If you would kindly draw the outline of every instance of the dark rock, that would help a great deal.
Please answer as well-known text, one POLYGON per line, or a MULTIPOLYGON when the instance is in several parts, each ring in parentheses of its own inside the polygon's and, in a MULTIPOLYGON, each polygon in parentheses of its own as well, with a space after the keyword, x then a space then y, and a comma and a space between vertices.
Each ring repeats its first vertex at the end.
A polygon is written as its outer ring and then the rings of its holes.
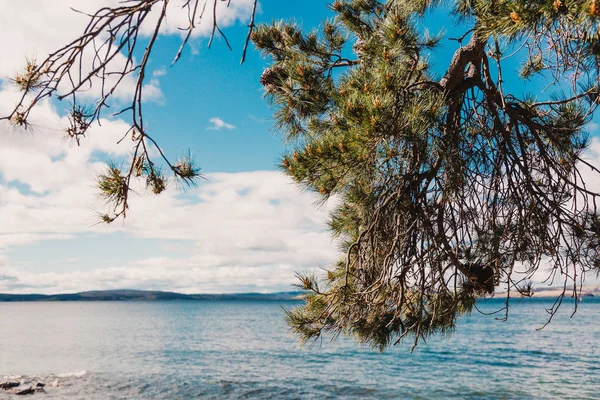
POLYGON ((37 388, 41 388, 45 387, 45 384, 40 382, 36 383, 35 387, 37 388))
POLYGON ((34 394, 35 392, 34 388, 33 387, 30 387, 23 389, 14 393, 17 395, 25 395, 34 394))
POLYGON ((1 383, 0 384, 0 389, 7 390, 11 389, 12 388, 17 387, 21 384, 18 382, 3 382, 1 383))

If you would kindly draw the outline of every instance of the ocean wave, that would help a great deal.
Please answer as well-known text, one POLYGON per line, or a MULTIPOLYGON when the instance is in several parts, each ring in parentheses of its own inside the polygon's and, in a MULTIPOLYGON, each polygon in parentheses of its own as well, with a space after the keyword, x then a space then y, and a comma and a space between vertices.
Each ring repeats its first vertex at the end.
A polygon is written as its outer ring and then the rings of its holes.
POLYGON ((61 378, 80 377, 82 377, 91 374, 91 373, 85 370, 81 370, 83 371, 70 372, 66 373, 60 373, 55 375, 56 377, 61 378))

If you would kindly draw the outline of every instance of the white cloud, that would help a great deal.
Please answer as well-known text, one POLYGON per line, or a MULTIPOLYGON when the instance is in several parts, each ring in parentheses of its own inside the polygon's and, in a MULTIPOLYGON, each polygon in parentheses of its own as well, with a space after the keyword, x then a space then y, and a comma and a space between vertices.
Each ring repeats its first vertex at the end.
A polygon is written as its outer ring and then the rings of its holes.
POLYGON ((209 121, 212 125, 207 128, 207 129, 211 130, 230 129, 234 129, 235 127, 234 125, 227 123, 223 120, 222 119, 217 117, 212 117, 209 121))
MULTIPOLYGON (((56 103, 42 102, 32 113, 30 119, 34 129, 25 132, 13 128, 4 120, 0 124, 0 292, 60 292, 122 287, 155 288, 193 292, 269 291, 289 288, 294 279, 294 271, 327 265, 337 253, 326 227, 327 208, 316 209, 313 195, 301 192, 290 180, 278 172, 258 171, 234 174, 210 174, 206 182, 182 195, 176 187, 170 187, 162 196, 145 195, 141 183, 135 189, 142 194, 131 199, 131 211, 126 221, 107 226, 94 224, 97 220, 93 210, 105 208, 94 187, 94 178, 106 166, 100 161, 109 157, 125 158, 131 150, 131 142, 117 143, 130 126, 122 120, 101 120, 101 126, 94 125, 79 146, 64 135, 66 120, 56 103), (169 257, 152 257, 142 252, 128 262, 116 255, 105 265, 91 270, 84 265, 90 259, 70 251, 84 235, 90 233, 115 241, 114 237, 137 237, 139 241, 163 239, 170 242, 169 257), (55 261, 62 264, 60 270, 49 270, 43 261, 44 254, 32 255, 32 261, 24 264, 11 259, 13 249, 24 248, 48 240, 63 251, 54 250, 55 261)), ((71 0, 13 2, 8 0, 0 0, 0 46, 4 53, 0 61, 0 79, 6 79, 22 68, 26 56, 40 59, 81 32, 88 18, 69 9, 70 5, 88 11, 120 4, 119 0, 89 0, 83 5, 71 0)), ((227 2, 217 1, 217 14, 221 28, 246 20, 251 12, 253 0, 235 0, 227 8, 227 2)), ((187 22, 187 10, 181 8, 182 0, 170 1, 169 18, 161 33, 180 35, 187 22)), ((0 91, 0 115, 8 114, 20 95, 12 85, 4 84, 0 91)), ((158 79, 166 74, 166 68, 155 69, 145 89, 146 98, 160 99, 162 95, 158 79)), ((195 37, 210 35, 212 26, 212 13, 207 13, 194 32, 195 37)), ((130 97, 135 77, 129 77, 123 83, 117 97, 123 100, 130 97)), ((215 117, 210 120, 213 129, 234 129, 233 125, 215 117)), ((144 34, 150 32, 158 8, 143 28, 144 34)), ((115 251, 129 246, 128 241, 115 244, 115 251)), ((97 88, 86 92, 87 96, 97 96, 97 88)), ((115 65, 125 61, 121 56, 115 65)))
MULTIPOLYGON (((91 14, 102 7, 114 7, 122 5, 120 0, 87 0, 84 4, 74 0, 31 0, 20 2, 8 0, 0 0, 0 46, 2 53, 0 60, 0 80, 7 80, 23 69, 26 59, 41 61, 49 54, 72 40, 82 33, 89 20, 85 14, 75 12, 72 8, 91 14)), ((251 13, 253 0, 235 0, 228 6, 227 2, 217 1, 217 18, 221 29, 239 22, 246 22, 251 13)), ((161 30, 161 34, 182 36, 184 32, 180 28, 188 27, 188 10, 183 6, 186 0, 175 0, 169 2, 167 19, 161 30)), ((162 93, 157 79, 164 74, 165 69, 158 69, 144 88, 145 100, 162 101, 162 93)), ((135 88, 136 76, 132 74, 123 79, 112 99, 123 101, 130 99, 135 88)), ((213 13, 206 12, 203 19, 197 22, 193 38, 210 36, 213 24, 213 13)), ((152 33, 163 3, 158 1, 143 24, 141 30, 142 34, 148 35, 152 33)), ((109 71, 121 71, 127 59, 122 55, 115 58, 109 67, 109 71)), ((97 98, 100 94, 101 85, 95 85, 79 94, 84 97, 97 98)), ((93 51, 84 52, 84 71, 92 65, 93 51)), ((118 79, 118 75, 111 75, 107 81, 108 88, 111 81, 118 79)))
MULTIPOLYGON (((58 115, 56 111, 47 101, 38 105, 32 112, 31 117, 32 129, 27 131, 10 127, 6 121, 0 122, 0 171, 7 182, 18 181, 29 186, 31 190, 40 194, 53 189, 63 188, 68 184, 80 179, 90 185, 102 164, 95 162, 89 162, 94 151, 99 151, 112 156, 122 156, 129 153, 132 148, 125 143, 120 145, 116 144, 129 127, 123 120, 111 121, 104 119, 100 120, 101 125, 94 124, 83 139, 80 146, 67 137, 63 129, 67 124, 66 118, 58 115)), ((7 115, 18 93, 4 90, 0 92, 0 115, 7 115)))
MULTIPOLYGON (((227 1, 217 0, 216 5, 216 12, 217 20, 221 28, 233 25, 237 22, 245 23, 249 18, 252 11, 254 0, 236 0, 229 2, 227 1)), ((167 10, 168 17, 160 32, 163 34, 178 35, 183 36, 189 24, 188 10, 185 6, 188 0, 173 0, 169 2, 167 10)), ((204 36, 208 36, 212 33, 213 21, 212 2, 208 2, 206 8, 206 12, 203 13, 202 19, 197 18, 193 35, 195 37, 204 36)), ((143 32, 147 35, 151 34, 161 12, 162 2, 159 6, 154 8, 143 27, 143 32)), ((199 18, 204 1, 200 0, 197 15, 199 18)), ((189 3, 193 6, 194 2, 189 3)))
MULTIPOLYGON (((128 220, 108 226, 97 225, 93 210, 105 208, 93 185, 94 178, 105 166, 100 160, 109 157, 126 157, 132 148, 128 141, 117 144, 129 125, 121 120, 101 120, 101 126, 94 125, 79 146, 65 136, 63 111, 46 101, 34 109, 30 119, 34 129, 26 132, 11 128, 6 121, 0 122, 0 274, 0 292, 59 292, 122 287, 158 288, 191 292, 211 292, 286 289, 294 280, 294 271, 326 265, 335 256, 336 251, 325 225, 327 208, 314 208, 315 197, 302 192, 279 172, 259 171, 235 174, 211 174, 205 183, 183 195, 173 186, 160 196, 147 195, 133 196, 128 220), (133 261, 120 261, 118 256, 107 265, 91 270, 83 268, 88 260, 69 251, 83 235, 91 232, 109 239, 117 235, 152 240, 161 239, 170 240, 169 257, 152 258, 142 252, 133 261), (55 256, 57 262, 63 259, 61 271, 45 269, 44 255, 37 255, 39 264, 26 267, 11 259, 11 250, 50 240, 65 251, 55 256)), ((21 68, 26 56, 39 59, 81 32, 87 20, 85 16, 72 12, 68 6, 85 7, 84 12, 120 4, 118 0, 90 0, 83 6, 71 0, 13 2, 0 0, 0 46, 4 50, 0 62, 0 79, 10 77, 21 68)), ((245 20, 251 12, 253 0, 235 0, 228 9, 226 2, 219 1, 217 12, 221 27, 245 20)), ((178 27, 185 27, 187 15, 177 1, 171 1, 168 22, 161 33, 182 35, 178 27)), ((0 89, 0 115, 8 114, 20 95, 9 83, 0 89)), ((158 79, 166 73, 165 67, 155 70, 145 89, 146 95, 159 100, 162 96, 158 79)), ((213 14, 208 13, 195 32, 195 37, 210 34, 213 14)), ((135 83, 131 76, 122 85, 118 98, 127 99, 135 83)), ((234 129, 233 125, 215 117, 210 121, 215 129, 234 129)), ((153 22, 150 18, 142 30, 148 34, 153 22)), ((99 94, 92 89, 86 94, 92 96, 99 94)), ((130 243, 120 242, 116 246, 127 247, 130 243)), ((136 189, 144 194, 141 183, 136 189)))
MULTIPOLYGON (((13 193, 12 201, 5 187, 0 187, 0 216, 6 223, 1 226, 0 246, 8 247, 27 244, 46 239, 61 239, 76 243, 78 233, 93 231, 110 235, 116 231, 127 231, 130 235, 146 238, 180 240, 185 251, 174 257, 147 258, 141 253, 138 259, 128 263, 118 262, 90 271, 78 269, 78 262, 65 272, 45 271, 42 265, 35 272, 20 269, 5 260, 4 267, 0 267, 0 275, 14 278, 0 281, 0 292, 64 292, 94 289, 123 288, 138 288, 172 290, 184 292, 219 292, 288 290, 295 281, 294 273, 327 265, 334 260, 337 252, 325 225, 328 207, 315 208, 313 195, 300 192, 290 180, 279 172, 257 171, 244 173, 208 175, 208 182, 188 193, 185 200, 178 198, 176 190, 172 189, 158 197, 150 196, 136 197, 132 203, 131 214, 124 223, 111 226, 90 227, 82 222, 90 212, 85 201, 93 201, 91 192, 77 204, 73 204, 64 193, 68 188, 54 190, 36 201, 26 201, 23 205, 14 204, 26 195, 13 193)), ((81 185, 75 185, 74 189, 79 190, 81 185)))
MULTIPOLYGON (((82 32, 87 23, 88 19, 85 15, 74 12, 70 7, 78 8, 82 5, 70 0, 59 0, 50 2, 41 0, 35 0, 24 2, 13 2, 9 0, 0 0, 0 46, 3 50, 3 54, 0 60, 0 79, 10 78, 23 69, 26 58, 41 61, 50 53, 69 42, 82 32)), ((129 99, 135 87, 135 79, 132 75, 123 80, 121 85, 114 95, 117 99, 129 99)), ((119 2, 115 0, 91 0, 86 2, 84 11, 96 10, 103 6, 116 6, 119 2)), ((100 85, 96 85, 89 90, 81 92, 81 96, 93 98, 100 94, 100 85)), ((111 65, 115 70, 125 65, 125 56, 118 56, 111 65)), ((91 52, 85 52, 84 57, 84 65, 91 65, 91 52)), ((156 91, 156 88, 149 86, 149 89, 156 91)))
POLYGON ((155 77, 161 77, 166 75, 167 74, 167 70, 164 66, 158 69, 153 71, 152 76, 155 77))
MULTIPOLYGON (((325 224, 328 213, 328 207, 315 208, 316 197, 310 193, 303 193, 282 173, 271 171, 258 171, 230 174, 223 173, 209 174, 206 181, 182 194, 175 185, 160 196, 145 194, 141 182, 136 188, 140 196, 133 196, 128 218, 112 225, 94 225, 97 220, 92 210, 105 208, 93 185, 95 175, 105 167, 96 154, 124 157, 130 150, 131 145, 117 143, 127 126, 123 121, 102 120, 102 126, 94 126, 79 148, 60 129, 64 121, 49 103, 42 103, 31 115, 36 129, 24 132, 13 129, 4 121, 0 123, 0 174, 4 182, 0 184, 0 251, 7 255, 11 249, 51 240, 65 251, 55 259, 76 260, 70 250, 84 233, 100 234, 108 238, 121 234, 151 240, 162 239, 181 244, 178 249, 169 250, 170 257, 152 258, 142 252, 132 262, 116 261, 92 271, 80 268, 88 261, 84 256, 77 262, 64 263, 60 272, 47 270, 44 263, 25 269, 4 256, 0 263, 0 275, 12 278, 0 280, 0 292, 58 292, 121 287, 150 288, 191 292, 225 292, 251 290, 263 291, 286 290, 295 280, 293 271, 325 266, 335 258, 336 250, 325 224)), ((0 90, 0 114, 9 107, 15 93, 0 90)), ((130 245, 125 241, 116 245, 123 247, 130 245)))
POLYGON ((593 133, 598 133, 600 130, 600 124, 599 124, 595 122, 591 122, 587 124, 586 129, 588 132, 593 133))

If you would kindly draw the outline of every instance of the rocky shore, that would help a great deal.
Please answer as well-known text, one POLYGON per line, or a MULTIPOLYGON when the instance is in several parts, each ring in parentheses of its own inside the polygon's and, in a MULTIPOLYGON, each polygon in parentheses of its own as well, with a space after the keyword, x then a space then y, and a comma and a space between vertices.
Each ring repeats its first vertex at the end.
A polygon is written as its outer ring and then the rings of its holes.
MULTIPOLYGON (((38 393, 45 393, 46 384, 41 382, 37 382, 33 383, 22 381, 6 381, 4 382, 0 382, 0 390, 10 394, 19 395, 30 395, 38 393)), ((50 386, 53 387, 58 387, 58 381, 54 381, 50 386)))

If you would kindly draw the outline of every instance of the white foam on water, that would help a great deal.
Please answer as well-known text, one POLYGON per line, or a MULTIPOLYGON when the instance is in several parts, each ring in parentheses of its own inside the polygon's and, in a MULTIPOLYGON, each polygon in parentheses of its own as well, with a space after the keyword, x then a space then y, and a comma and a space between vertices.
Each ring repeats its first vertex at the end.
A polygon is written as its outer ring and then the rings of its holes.
POLYGON ((72 372, 56 374, 56 377, 63 378, 78 377, 82 377, 89 374, 89 372, 85 370, 80 371, 72 372))

